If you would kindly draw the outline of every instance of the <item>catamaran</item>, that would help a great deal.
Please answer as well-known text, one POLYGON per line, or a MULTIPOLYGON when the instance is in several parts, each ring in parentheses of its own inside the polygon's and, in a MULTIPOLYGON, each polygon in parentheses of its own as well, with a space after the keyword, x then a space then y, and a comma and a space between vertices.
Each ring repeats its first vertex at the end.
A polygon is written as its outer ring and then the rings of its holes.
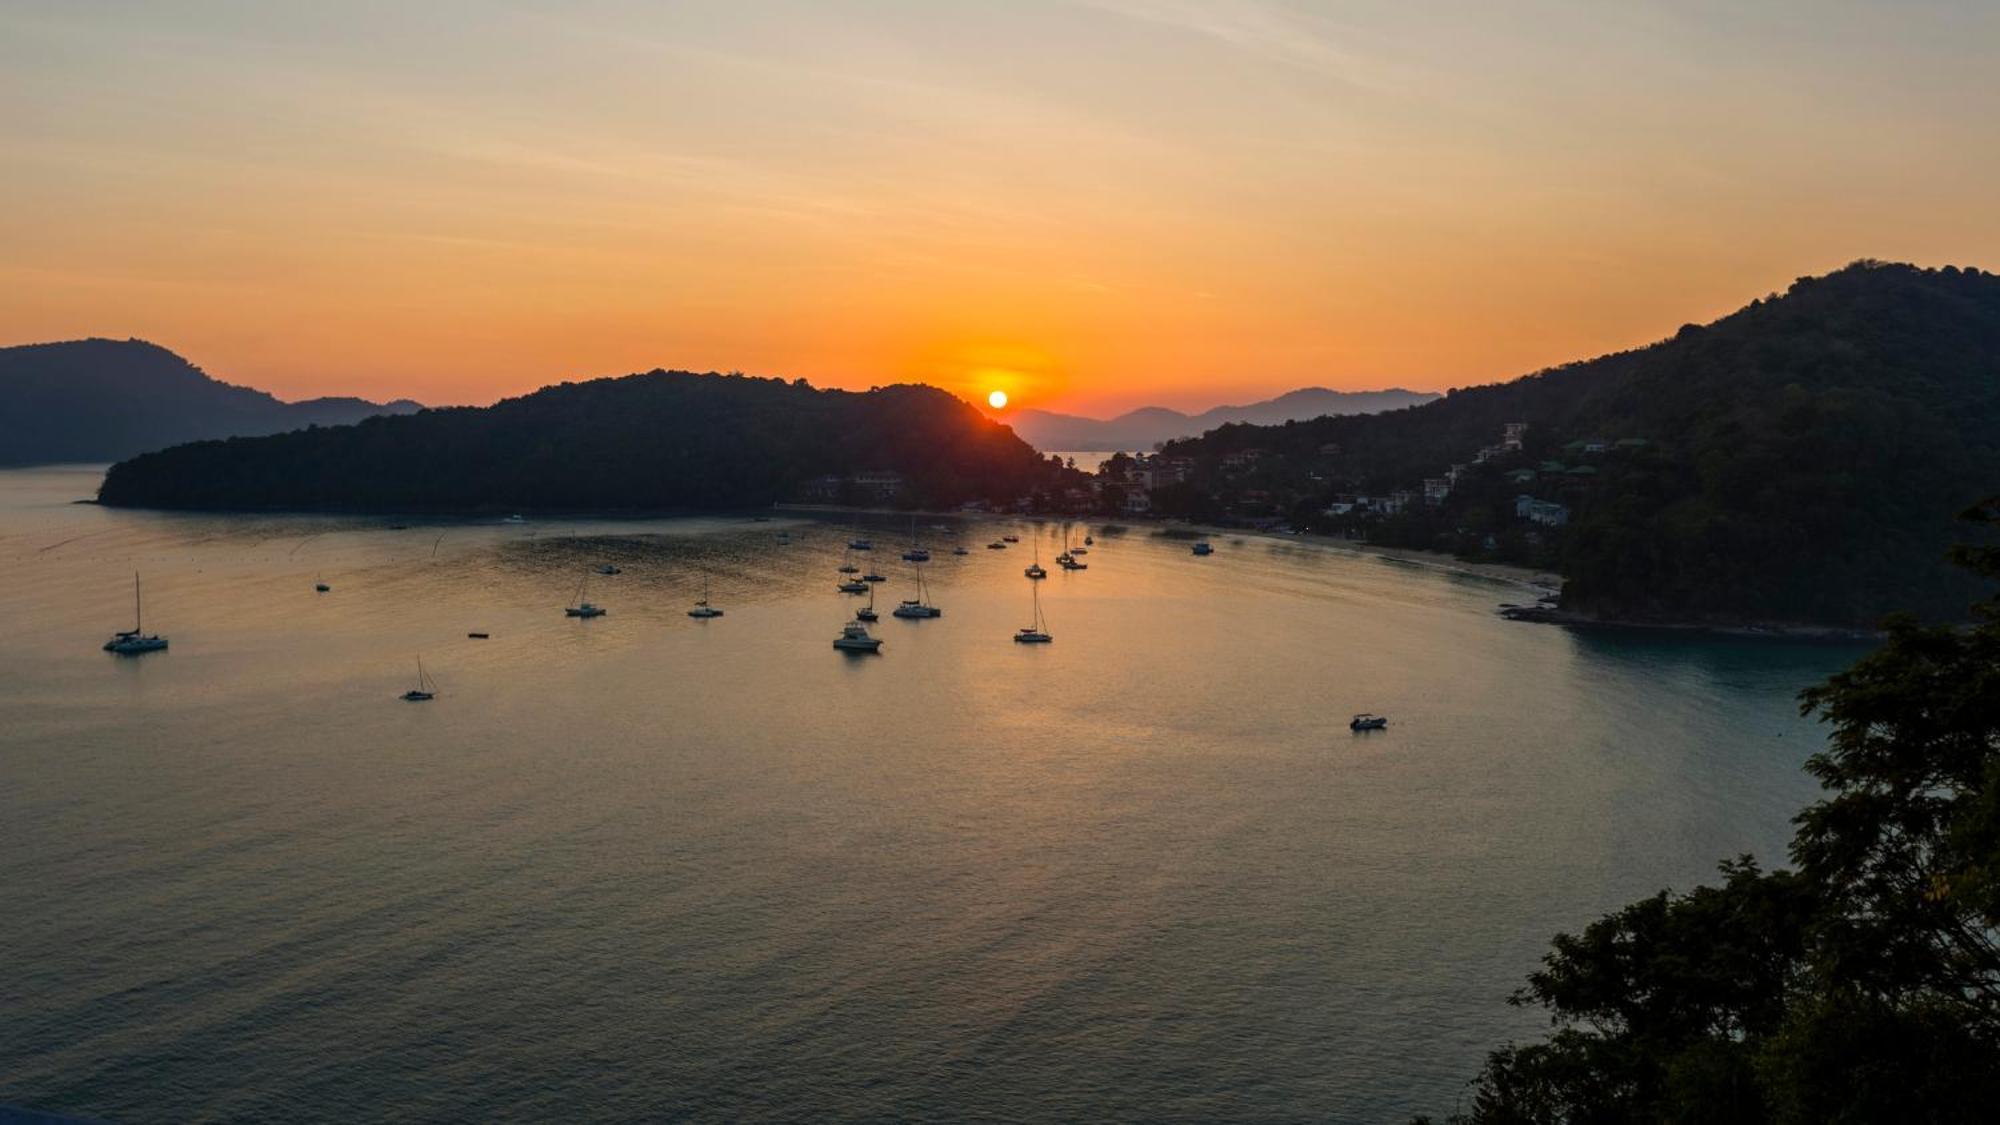
POLYGON ((405 701, 429 701, 435 698, 436 685, 424 669, 420 657, 417 661, 418 678, 416 687, 402 694, 400 698, 405 701))
POLYGON ((1018 629, 1013 638, 1016 643, 1031 644, 1048 643, 1052 642, 1052 636, 1047 630, 1045 618, 1039 606, 1039 585, 1031 585, 1031 593, 1033 597, 1033 623, 1028 627, 1018 629))
POLYGON ((149 652, 165 650, 170 646, 165 636, 144 634, 143 629, 142 604, 139 575, 134 573, 135 625, 133 630, 118 632, 102 646, 103 650, 120 655, 137 655, 149 652))
POLYGON ((577 596, 578 604, 565 608, 565 616, 579 618, 592 618, 604 615, 607 610, 592 603, 585 598, 585 594, 589 575, 586 573, 580 582, 577 596))
POLYGON ((941 617, 941 609, 929 603, 927 589, 920 564, 913 564, 918 594, 916 598, 903 600, 892 612, 895 617, 907 619, 924 619, 941 617))
POLYGON ((709 577, 704 573, 702 596, 689 611, 687 615, 693 618, 706 619, 719 617, 725 615, 723 610, 711 606, 709 598, 709 577))

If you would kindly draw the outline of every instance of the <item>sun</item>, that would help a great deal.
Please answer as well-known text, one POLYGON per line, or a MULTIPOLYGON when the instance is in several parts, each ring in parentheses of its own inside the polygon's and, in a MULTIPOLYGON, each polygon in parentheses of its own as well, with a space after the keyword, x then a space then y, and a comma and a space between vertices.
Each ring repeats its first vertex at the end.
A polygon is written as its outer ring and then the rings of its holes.
POLYGON ((1008 396, 1004 391, 996 389, 988 393, 987 400, 990 407, 997 410, 1005 407, 1009 401, 1008 396))

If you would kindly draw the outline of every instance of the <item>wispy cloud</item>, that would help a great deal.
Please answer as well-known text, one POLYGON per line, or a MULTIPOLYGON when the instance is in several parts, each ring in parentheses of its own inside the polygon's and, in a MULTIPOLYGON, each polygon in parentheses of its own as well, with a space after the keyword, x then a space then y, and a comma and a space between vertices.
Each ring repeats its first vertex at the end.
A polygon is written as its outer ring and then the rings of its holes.
POLYGON ((1085 7, 1205 37, 1257 57, 1290 65, 1359 89, 1381 92, 1399 92, 1412 84, 1408 70, 1377 53, 1356 49, 1355 43, 1364 37, 1357 30, 1336 28, 1331 19, 1306 15, 1263 0, 1079 0, 1085 7))

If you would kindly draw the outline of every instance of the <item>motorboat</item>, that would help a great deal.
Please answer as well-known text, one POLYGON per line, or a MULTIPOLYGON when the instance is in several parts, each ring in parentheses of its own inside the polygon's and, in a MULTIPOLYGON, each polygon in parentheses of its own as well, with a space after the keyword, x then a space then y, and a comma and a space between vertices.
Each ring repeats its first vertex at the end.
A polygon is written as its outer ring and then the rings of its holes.
POLYGON ((1010 534, 1005 534, 1002 538, 1005 543, 1017 543, 1020 541, 1018 535, 1010 534))
POLYGON ((595 569, 598 574, 608 576, 622 574, 622 569, 615 565, 609 563, 600 565, 595 569))
POLYGON ((1196 556, 1207 556, 1213 554, 1213 548, 1211 544, 1205 540, 1196 542, 1192 547, 1192 554, 1196 556))
POLYGON ((843 624, 841 635, 832 642, 834 647, 843 651, 873 653, 879 652, 883 642, 869 634, 865 624, 858 621, 843 624))
POLYGON ((144 633, 140 582, 138 574, 134 572, 135 626, 133 630, 117 632, 102 646, 103 650, 119 655, 136 655, 165 650, 170 646, 164 636, 144 633))
POLYGON ((1350 729, 1356 732, 1386 729, 1388 722, 1387 717, 1366 713, 1356 713, 1350 721, 1350 729))
POLYGON ((841 593, 856 594, 869 592, 870 586, 864 580, 852 579, 841 583, 836 587, 841 593))
POLYGON ((331 591, 331 586, 322 579, 316 576, 315 587, 316 592, 325 593, 331 591))
POLYGON ((864 538, 857 538, 849 541, 848 546, 849 549, 859 551, 868 551, 872 550, 872 542, 864 538))
POLYGON ((965 556, 970 554, 969 549, 962 545, 959 545, 954 547, 951 553, 955 556, 965 556))
POLYGON ((1006 542, 995 540, 986 545, 988 550, 1003 550, 1007 548, 1006 542))
POLYGON ((886 581, 886 577, 877 573, 871 572, 862 575, 861 580, 868 583, 878 583, 886 581))

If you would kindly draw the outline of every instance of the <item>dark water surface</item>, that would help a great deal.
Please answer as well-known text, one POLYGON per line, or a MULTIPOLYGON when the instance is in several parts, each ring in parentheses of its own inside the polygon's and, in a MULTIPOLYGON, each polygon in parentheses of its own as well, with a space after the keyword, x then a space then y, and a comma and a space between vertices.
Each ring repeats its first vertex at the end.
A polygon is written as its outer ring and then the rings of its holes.
MULTIPOLYGON (((941 620, 881 620, 882 656, 845 658, 829 644, 858 602, 832 590, 849 525, 798 519, 484 523, 148 514, 67 504, 95 489, 89 469, 0 472, 0 1101, 126 1121, 970 1118, 1381 1121, 1453 1108, 1485 1049, 1542 1022, 1503 1003, 1555 932, 1664 885, 1688 887, 1738 851, 1780 857, 1789 815, 1814 792, 1797 767, 1820 739, 1791 696, 1855 654, 1827 647, 1572 633, 1493 617, 1513 589, 1433 569, 1267 539, 1222 540, 1207 560, 1143 530, 1099 535, 1089 568, 1042 584, 1054 645, 1010 643, 1031 612, 1023 568, 1035 536, 1051 561, 1055 525, 957 523, 971 553, 929 567, 941 620), (119 660, 98 645, 130 620, 132 570, 146 575, 147 625, 171 636, 169 653, 119 660), (585 569, 609 560, 625 572, 591 581, 605 619, 563 618, 585 569), (434 703, 400 703, 419 654, 442 687, 434 703), (1392 715, 1388 732, 1356 738, 1344 724, 1357 709, 1392 715), (726 618, 689 620, 705 572, 726 618), (1006 552, 982 547, 1009 528, 1024 541, 1006 552)), ((894 520, 871 525, 884 610, 908 592, 894 520)))

